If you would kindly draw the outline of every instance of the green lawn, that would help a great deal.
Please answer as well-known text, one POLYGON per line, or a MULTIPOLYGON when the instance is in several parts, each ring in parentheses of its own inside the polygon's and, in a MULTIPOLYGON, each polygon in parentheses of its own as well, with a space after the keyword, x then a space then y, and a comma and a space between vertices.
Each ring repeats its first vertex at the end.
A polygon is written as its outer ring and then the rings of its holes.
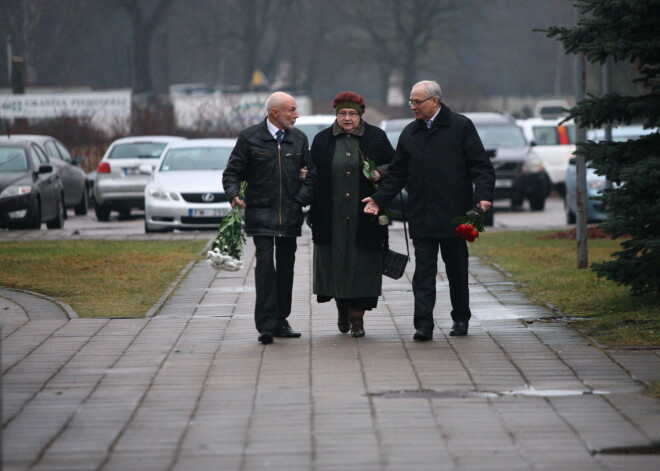
POLYGON ((198 259, 206 242, 189 240, 177 241, 58 241, 4 242, 0 244, 0 286, 30 290, 52 297, 71 305, 80 317, 114 317, 143 316, 162 295, 189 261, 198 259))
MULTIPOLYGON (((577 323, 577 327, 604 345, 615 346, 660 346, 660 300, 657 295, 632 296, 628 288, 619 286, 603 278, 598 278, 592 269, 576 269, 576 240, 545 238, 553 232, 527 231, 523 232, 485 232, 478 240, 470 245, 471 253, 484 257, 486 261, 495 262, 514 277, 521 285, 521 289, 539 304, 552 303, 568 316, 588 317, 593 319, 577 323)), ((619 241, 607 239, 588 239, 589 264, 606 260, 619 248, 619 241)))

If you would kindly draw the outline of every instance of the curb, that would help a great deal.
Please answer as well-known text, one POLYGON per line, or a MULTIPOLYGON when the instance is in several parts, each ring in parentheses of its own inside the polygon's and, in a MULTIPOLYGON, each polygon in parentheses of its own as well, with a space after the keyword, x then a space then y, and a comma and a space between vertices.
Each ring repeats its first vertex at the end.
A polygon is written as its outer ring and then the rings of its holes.
POLYGON ((51 302, 57 305, 63 310, 69 319, 78 319, 79 317, 73 308, 69 305, 63 302, 49 296, 27 290, 18 289, 0 286, 2 288, 11 291, 19 292, 27 294, 41 298, 51 302))

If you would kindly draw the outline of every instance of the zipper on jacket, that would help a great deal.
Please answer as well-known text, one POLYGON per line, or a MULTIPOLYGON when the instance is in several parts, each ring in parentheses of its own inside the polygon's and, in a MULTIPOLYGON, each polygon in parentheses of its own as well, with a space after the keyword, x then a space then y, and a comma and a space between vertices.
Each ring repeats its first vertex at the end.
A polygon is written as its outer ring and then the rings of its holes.
POLYGON ((282 195, 283 191, 282 184, 282 161, 281 148, 281 144, 282 143, 278 142, 278 168, 279 176, 278 174, 279 184, 279 197, 278 212, 279 230, 281 236, 282 226, 282 195))

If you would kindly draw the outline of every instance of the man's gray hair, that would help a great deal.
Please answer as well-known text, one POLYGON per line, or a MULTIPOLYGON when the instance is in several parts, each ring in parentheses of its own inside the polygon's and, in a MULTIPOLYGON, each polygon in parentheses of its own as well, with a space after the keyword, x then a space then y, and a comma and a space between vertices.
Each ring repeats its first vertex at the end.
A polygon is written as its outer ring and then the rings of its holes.
POLYGON ((265 103, 266 112, 270 114, 270 110, 274 108, 279 108, 283 100, 282 99, 281 95, 276 94, 278 93, 272 93, 268 98, 265 103))
POLYGON ((440 101, 441 99, 441 87, 437 82, 428 80, 424 80, 415 84, 413 87, 414 88, 418 86, 423 86, 425 93, 427 97, 437 96, 440 101))

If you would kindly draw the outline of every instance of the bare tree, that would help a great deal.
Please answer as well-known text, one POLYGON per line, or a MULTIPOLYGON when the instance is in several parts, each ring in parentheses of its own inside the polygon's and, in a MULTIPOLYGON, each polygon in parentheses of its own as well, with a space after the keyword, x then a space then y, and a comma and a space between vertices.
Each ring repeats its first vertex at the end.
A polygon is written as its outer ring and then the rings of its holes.
POLYGON ((151 70, 151 45, 155 30, 161 23, 168 10, 173 4, 174 0, 156 0, 149 2, 138 0, 116 0, 121 7, 128 13, 133 30, 133 51, 134 69, 135 73, 134 78, 135 82, 134 87, 134 92, 154 92, 154 87, 151 70), (146 3, 152 3, 150 15, 140 6, 146 3))

